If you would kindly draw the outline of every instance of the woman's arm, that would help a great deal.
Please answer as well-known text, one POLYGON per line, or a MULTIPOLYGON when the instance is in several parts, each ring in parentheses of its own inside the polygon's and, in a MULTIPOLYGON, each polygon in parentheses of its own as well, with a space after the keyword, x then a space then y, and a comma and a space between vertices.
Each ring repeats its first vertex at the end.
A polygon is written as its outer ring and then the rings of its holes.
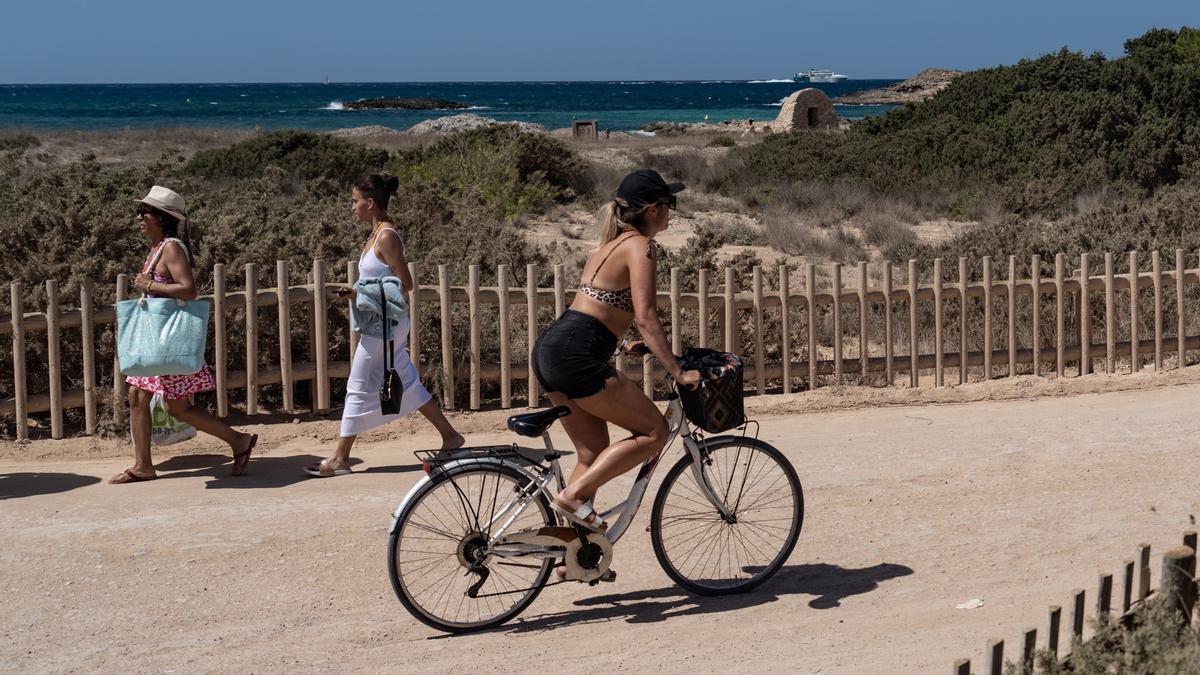
POLYGON ((174 242, 168 242, 163 249, 160 264, 166 265, 169 276, 175 281, 171 283, 155 282, 150 274, 140 274, 135 278, 134 286, 142 291, 183 300, 194 300, 198 295, 196 289, 195 280, 186 254, 181 246, 174 242))
POLYGON ((630 246, 627 255, 629 266, 630 284, 634 309, 635 321, 643 341, 650 351, 676 380, 679 380, 682 372, 675 357, 672 352, 657 313, 656 283, 656 259, 653 245, 646 240, 649 246, 645 250, 640 246, 630 246))
POLYGON ((414 286, 404 248, 398 232, 390 228, 385 228, 379 234, 376 243, 380 256, 384 263, 392 270, 393 274, 403 282, 405 291, 411 290, 414 286))

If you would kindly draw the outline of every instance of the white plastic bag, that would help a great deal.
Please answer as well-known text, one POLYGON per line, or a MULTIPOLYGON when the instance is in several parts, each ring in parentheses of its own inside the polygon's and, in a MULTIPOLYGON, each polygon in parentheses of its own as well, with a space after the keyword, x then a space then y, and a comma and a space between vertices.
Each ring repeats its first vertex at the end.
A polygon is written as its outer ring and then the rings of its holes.
POLYGON ((167 411, 164 400, 161 394, 153 394, 151 406, 152 425, 151 434, 151 441, 154 446, 164 446, 179 443, 195 437, 197 432, 194 427, 171 416, 167 411))

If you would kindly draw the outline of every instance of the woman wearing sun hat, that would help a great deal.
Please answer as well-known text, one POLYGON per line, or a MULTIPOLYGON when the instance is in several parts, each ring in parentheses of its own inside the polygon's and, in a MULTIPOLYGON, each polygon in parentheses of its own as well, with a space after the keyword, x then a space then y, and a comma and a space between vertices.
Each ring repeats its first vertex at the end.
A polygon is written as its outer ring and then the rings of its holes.
MULTIPOLYGON (((257 436, 236 431, 203 409, 192 405, 188 397, 195 393, 212 389, 215 384, 212 370, 205 364, 199 371, 188 375, 128 376, 131 432, 133 437, 135 457, 133 466, 111 478, 108 482, 116 484, 144 481, 157 478, 151 456, 151 399, 156 394, 163 396, 168 414, 218 438, 229 444, 234 456, 233 475, 240 475, 246 467, 257 436)), ((184 199, 172 190, 154 185, 144 198, 136 200, 136 223, 151 242, 151 250, 133 285, 148 298, 165 297, 191 301, 197 297, 190 250, 190 224, 187 219, 184 199)))

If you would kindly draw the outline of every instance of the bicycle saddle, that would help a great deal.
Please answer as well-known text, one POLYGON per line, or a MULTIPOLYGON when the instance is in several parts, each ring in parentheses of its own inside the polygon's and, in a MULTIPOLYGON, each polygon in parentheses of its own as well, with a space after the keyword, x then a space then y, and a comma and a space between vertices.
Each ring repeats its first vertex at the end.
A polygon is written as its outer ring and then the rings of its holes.
POLYGON ((518 434, 529 437, 537 437, 543 434, 557 419, 570 414, 570 409, 566 406, 557 406, 546 410, 530 413, 510 416, 507 421, 507 425, 510 430, 518 434))

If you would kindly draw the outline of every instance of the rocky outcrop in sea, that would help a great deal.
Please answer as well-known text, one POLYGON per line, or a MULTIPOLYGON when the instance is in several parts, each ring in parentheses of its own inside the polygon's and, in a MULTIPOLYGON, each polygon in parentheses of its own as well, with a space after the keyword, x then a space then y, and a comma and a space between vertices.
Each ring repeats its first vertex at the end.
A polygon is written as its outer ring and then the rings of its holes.
POLYGON ((376 98, 347 102, 342 105, 346 110, 381 109, 428 110, 460 110, 469 108, 469 105, 461 102, 437 99, 419 98, 376 98))
POLYGON ((501 121, 469 113, 465 113, 425 120, 408 129, 405 133, 412 135, 439 134, 447 134, 473 130, 482 127, 488 127, 502 124, 515 126, 524 131, 536 133, 543 133, 547 130, 541 125, 524 122, 511 122, 501 121))
POLYGON ((837 104, 898 105, 920 102, 929 99, 945 88, 956 78, 961 75, 962 71, 934 68, 927 68, 914 77, 899 83, 878 89, 864 91, 837 97, 833 102, 837 104))

